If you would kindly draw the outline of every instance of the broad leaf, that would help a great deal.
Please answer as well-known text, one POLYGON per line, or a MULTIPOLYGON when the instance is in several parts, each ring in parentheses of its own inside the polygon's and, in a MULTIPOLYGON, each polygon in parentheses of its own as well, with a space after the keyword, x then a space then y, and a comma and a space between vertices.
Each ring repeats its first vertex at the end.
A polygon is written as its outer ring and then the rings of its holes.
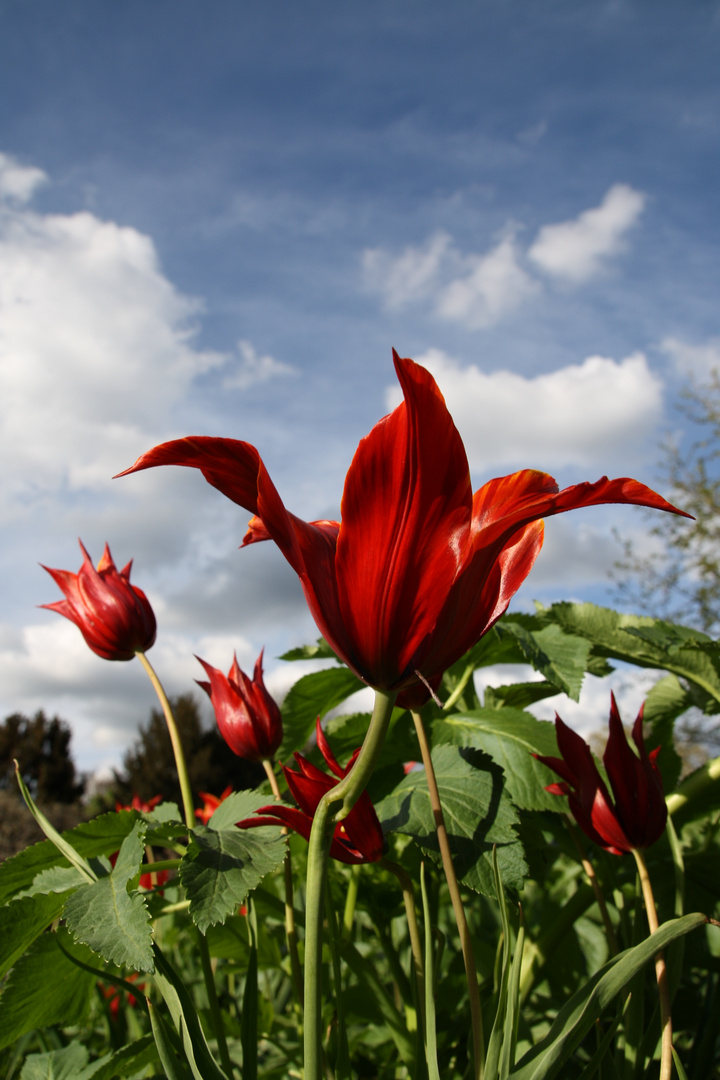
POLYGON ((433 746, 448 744, 472 747, 485 751, 504 770, 506 790, 518 808, 526 810, 558 810, 560 806, 558 799, 543 789, 555 780, 554 774, 532 755, 559 756, 554 724, 538 720, 527 712, 506 708, 499 710, 485 708, 466 714, 450 714, 432 722, 431 737, 433 746))
POLYGON ((221 831, 232 828, 238 822, 250 817, 260 808, 271 804, 273 800, 272 796, 257 794, 252 791, 241 791, 233 793, 219 805, 212 815, 208 823, 208 827, 217 831, 221 831))
POLYGON ((651 728, 651 733, 646 739, 647 749, 652 750, 659 744, 661 749, 656 761, 661 773, 665 792, 669 793, 674 790, 682 770, 682 760, 675 749, 673 734, 675 719, 692 706, 692 697, 680 683, 676 675, 672 674, 666 676, 653 686, 645 699, 644 720, 651 728))
MULTIPOLYGON (((503 881, 509 889, 519 890, 527 871, 522 845, 513 827, 519 821, 515 809, 504 791, 502 769, 486 755, 469 747, 460 748, 446 745, 433 748, 432 757, 454 863, 459 878, 469 887, 488 896, 494 896, 495 890, 491 850, 497 845, 498 859, 503 881)), ((394 790, 375 807, 385 832, 399 832, 413 837, 422 849, 439 862, 439 852, 432 809, 424 769, 408 774, 394 790)))
POLYGON ((122 967, 126 966, 138 971, 153 971, 151 923, 144 898, 140 893, 128 894, 127 884, 138 874, 144 851, 145 823, 139 820, 121 846, 115 866, 109 875, 79 889, 68 899, 65 909, 66 923, 75 939, 87 945, 104 958, 122 967))
POLYGON ((240 830, 234 827, 219 830, 213 827, 198 826, 192 833, 189 849, 180 866, 180 878, 190 901, 190 915, 203 934, 209 926, 223 921, 236 911, 246 898, 249 891, 256 887, 265 875, 276 869, 283 861, 285 854, 285 839, 279 828, 271 826, 240 830))
POLYGON ((315 659, 337 659, 336 655, 324 638, 320 637, 314 645, 306 645, 289 650, 278 658, 285 661, 293 661, 315 659))
POLYGON ((530 630, 519 621, 508 620, 500 625, 501 634, 508 634, 515 638, 527 661, 550 682, 574 700, 578 699, 591 648, 590 642, 577 633, 565 633, 558 624, 530 630))
POLYGON ((496 709, 509 707, 516 709, 523 709, 541 700, 558 695, 559 691, 558 687, 544 680, 534 682, 516 683, 495 687, 487 687, 484 692, 483 699, 483 707, 496 709))
POLYGON ((0 978, 6 973, 39 935, 61 914, 67 895, 50 894, 52 895, 20 898, 0 909, 0 978))
POLYGON ((295 751, 301 751, 315 730, 316 719, 323 716, 366 685, 345 667, 331 667, 302 677, 290 689, 282 705, 282 713, 284 734, 283 741, 277 755, 279 760, 284 761, 295 751))
POLYGON ((57 937, 61 937, 67 950, 88 961, 92 961, 93 957, 89 949, 72 944, 66 930, 61 927, 56 934, 48 933, 38 938, 17 962, 8 977, 0 997, 0 1049, 14 1044, 21 1036, 34 1029, 58 1024, 64 1027, 80 1023, 87 1013, 96 982, 95 977, 78 967, 64 955, 58 946, 57 937))
POLYGON ((20 1080, 91 1080, 103 1066, 105 1058, 88 1065, 88 1050, 78 1043, 74 1042, 63 1048, 45 1053, 28 1055, 20 1075, 20 1080))

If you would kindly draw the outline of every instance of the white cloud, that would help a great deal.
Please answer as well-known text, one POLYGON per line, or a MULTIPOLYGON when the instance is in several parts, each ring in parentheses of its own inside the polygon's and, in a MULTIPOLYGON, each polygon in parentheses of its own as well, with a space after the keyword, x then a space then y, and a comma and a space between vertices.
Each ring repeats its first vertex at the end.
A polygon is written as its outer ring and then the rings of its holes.
POLYGON ((11 200, 19 203, 28 202, 37 187, 47 181, 47 176, 41 169, 22 165, 6 154, 0 153, 0 213, 2 200, 11 200))
MULTIPOLYGON (((440 350, 432 350, 416 359, 432 371, 447 401, 448 407, 464 440, 472 470, 482 473, 508 466, 548 469, 560 466, 585 466, 599 475, 607 469, 622 467, 629 457, 646 451, 646 446, 662 413, 662 385, 639 352, 619 362, 595 355, 578 364, 530 378, 507 371, 483 372, 476 364, 463 367, 440 350)), ((390 408, 399 401, 397 389, 391 388, 386 397, 390 408)))
POLYGON ((396 257, 381 248, 367 249, 363 254, 362 261, 365 284, 368 289, 382 293, 387 307, 393 309, 421 300, 435 288, 442 264, 451 254, 451 238, 447 233, 440 231, 431 236, 424 247, 406 247, 402 254, 396 257))
POLYGON ((542 227, 528 253, 529 258, 543 271, 574 283, 580 283, 590 278, 602 268, 604 260, 622 251, 625 234, 637 221, 645 203, 645 195, 626 184, 617 184, 609 189, 600 206, 585 211, 575 219, 542 227))
POLYGON ((713 369, 720 371, 720 338, 711 339, 700 345, 692 345, 674 338, 669 337, 664 339, 661 345, 662 350, 670 357, 679 372, 685 375, 691 375, 701 379, 707 378, 713 369))
POLYGON ((258 356, 255 349, 249 341, 242 340, 237 343, 241 360, 233 364, 234 370, 223 379, 223 388, 228 389, 237 389, 244 390, 254 385, 265 382, 276 377, 286 375, 297 375, 297 371, 291 366, 277 360, 270 355, 258 356))
POLYGON ((457 278, 442 289, 437 299, 437 312, 442 318, 463 323, 470 328, 483 328, 494 324, 538 290, 539 286, 520 266, 516 246, 511 237, 506 237, 485 256, 471 256, 466 260, 471 270, 466 276, 457 278))

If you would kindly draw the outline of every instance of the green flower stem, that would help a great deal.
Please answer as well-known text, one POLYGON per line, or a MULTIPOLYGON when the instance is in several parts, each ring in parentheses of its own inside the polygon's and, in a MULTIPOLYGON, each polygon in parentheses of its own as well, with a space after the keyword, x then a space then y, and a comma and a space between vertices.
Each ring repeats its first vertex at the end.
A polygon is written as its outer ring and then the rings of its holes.
POLYGON ((160 681, 144 652, 137 650, 136 655, 144 667, 156 692, 164 714, 170 737, 181 790, 186 824, 189 829, 193 829, 196 823, 193 800, 186 763, 177 727, 168 698, 160 681))
MULTIPOLYGON (((659 1080, 671 1080, 673 1059, 671 1006, 668 973, 663 953, 659 952, 655 958, 655 965, 660 1004, 662 1037, 661 1062, 659 1080)), ((654 933, 659 927, 655 902, 649 875, 642 853, 633 847, 632 852, 635 858, 642 888, 650 933, 654 933)))
POLYGON ((304 1039, 305 1069, 304 1080, 322 1080, 322 1008, 321 985, 322 963, 322 925, 329 851, 335 825, 348 814, 366 787, 380 754, 389 724, 396 695, 376 690, 372 718, 360 752, 351 771, 322 797, 315 811, 308 847, 306 898, 305 975, 305 1024, 304 1039), (332 813, 338 802, 342 804, 336 815, 332 813))
POLYGON ((350 879, 347 891, 343 914, 341 933, 342 937, 349 939, 352 932, 355 911, 361 870, 360 865, 354 865, 350 867, 350 879))
POLYGON ((176 859, 159 860, 155 861, 150 858, 147 863, 147 872, 154 874, 163 871, 177 870, 181 863, 181 859, 176 859))
POLYGON ((616 956, 620 950, 616 934, 610 918, 604 896, 593 866, 587 856, 578 831, 571 816, 567 814, 567 824, 571 838, 580 858, 582 866, 595 895, 605 929, 611 956, 616 956))
MULTIPOLYGON (((190 831, 195 827, 196 823, 193 799, 186 762, 179 734, 171 706, 160 680, 143 651, 137 651, 136 655, 144 667, 160 701, 170 737, 181 790, 186 825, 190 831)), ((226 1041, 207 941, 203 934, 198 931, 198 940, 202 970, 207 994, 212 1026, 216 1039, 223 1068, 230 1078, 234 1075, 226 1041)))
POLYGON ((430 801, 443 865, 460 938, 467 979, 470 1006, 474 1056, 474 1079, 480 1080, 483 1074, 485 1051, 479 988, 474 954, 468 926, 452 859, 444 817, 429 747, 422 719, 418 712, 413 711, 412 715, 425 769, 430 801))
POLYGON ((391 872, 397 879, 402 889, 410 939, 418 992, 418 998, 424 1033, 425 1029, 425 980, 422 947, 417 919, 412 882, 411 878, 401 866, 384 858, 379 865, 391 872))
POLYGON ((705 764, 689 776, 680 786, 679 790, 667 796, 666 802, 669 814, 674 814, 684 807, 688 802, 697 797, 720 778, 720 756, 705 764))
MULTIPOLYGON (((291 967, 292 979, 300 1004, 303 1000, 303 979, 298 950, 298 943, 294 912, 294 901, 291 853, 288 847, 283 864, 285 899, 284 904, 286 936, 291 967)), ((281 801, 281 795, 272 762, 264 758, 262 763, 276 801, 281 801)), ((286 835, 288 830, 283 828, 282 832, 286 835)))

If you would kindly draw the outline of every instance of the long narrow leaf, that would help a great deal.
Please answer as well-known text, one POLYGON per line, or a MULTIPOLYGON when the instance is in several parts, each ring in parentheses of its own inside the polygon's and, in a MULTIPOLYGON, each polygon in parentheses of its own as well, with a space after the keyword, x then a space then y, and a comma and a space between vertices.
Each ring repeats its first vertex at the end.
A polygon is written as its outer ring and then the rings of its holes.
POLYGON ((424 964, 425 968, 425 978, 426 1058, 429 1080, 440 1080, 437 1057, 436 1020, 434 992, 434 965, 432 928, 430 911, 425 880, 425 865, 422 861, 420 871, 420 880, 423 911, 425 950, 424 964))
POLYGON ((181 1039, 187 1060, 195 1080, 229 1080, 212 1055, 204 1035, 198 1015, 187 991, 157 945, 155 945, 155 980, 168 1008, 181 1039))
POLYGON ((86 860, 78 854, 74 847, 59 834, 48 820, 36 806, 22 778, 17 761, 15 761, 16 777, 24 800, 34 818, 46 836, 55 846, 58 850, 83 876, 89 882, 97 881, 97 877, 86 860))
POLYGON ((166 1027, 162 1017, 150 1000, 147 1000, 147 1008, 150 1018, 151 1026, 160 1061, 165 1071, 167 1080, 189 1080, 190 1074, 177 1058, 172 1047, 166 1027))

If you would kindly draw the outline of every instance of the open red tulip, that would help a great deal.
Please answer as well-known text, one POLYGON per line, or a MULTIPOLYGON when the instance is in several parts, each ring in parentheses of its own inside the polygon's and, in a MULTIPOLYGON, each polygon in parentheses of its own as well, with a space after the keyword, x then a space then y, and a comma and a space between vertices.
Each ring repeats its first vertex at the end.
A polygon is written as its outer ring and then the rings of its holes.
POLYGON ((190 437, 161 444, 140 457, 124 474, 160 465, 181 465, 200 469, 209 483, 253 514, 243 545, 272 538, 298 575, 316 625, 337 655, 367 684, 389 693, 404 691, 402 704, 419 706, 427 697, 429 687, 436 688, 445 670, 461 657, 501 616, 532 567, 544 541, 542 518, 576 508, 605 503, 630 503, 681 513, 658 494, 629 477, 580 484, 561 490, 550 475, 529 469, 487 482, 473 495, 465 448, 434 379, 425 368, 392 353, 405 400, 361 441, 347 473, 341 507, 342 520, 306 522, 287 511, 254 445, 226 438, 190 437))
POLYGON ((609 735, 603 760, 614 799, 610 795, 598 769, 588 744, 556 715, 556 734, 562 758, 534 755, 562 778, 562 782, 550 785, 545 789, 553 794, 568 795, 570 808, 578 824, 589 838, 613 854, 623 854, 635 849, 648 847, 657 841, 664 831, 667 818, 667 809, 661 777, 656 762, 660 747, 649 753, 645 747, 642 730, 643 708, 639 711, 631 734, 639 753, 634 753, 628 742, 614 697, 611 695, 609 735))
POLYGON ((263 655, 262 650, 255 664, 253 679, 249 678, 239 667, 236 656, 227 676, 198 657, 209 678, 209 682, 196 680, 211 699, 220 733, 226 743, 235 754, 244 759, 257 762, 271 759, 281 742, 283 735, 282 720, 279 708, 264 685, 262 665, 263 655))
POLYGON ((42 607, 58 612, 77 625, 90 649, 104 659, 126 661, 132 659, 138 651, 145 652, 153 645, 156 635, 156 621, 151 605, 142 591, 129 582, 132 560, 118 573, 107 544, 96 570, 89 555, 80 541, 83 563, 78 573, 44 567, 65 595, 65 599, 42 607))
MULTIPOLYGON (((333 754, 318 718, 316 726, 318 748, 330 769, 337 779, 333 779, 297 752, 295 756, 300 772, 282 766, 290 791, 300 809, 279 802, 259 809, 256 816, 237 823, 242 828, 274 824, 287 827, 309 840, 315 812, 322 797, 349 773, 360 751, 356 750, 344 769, 340 766, 333 754)), ((381 826, 367 792, 363 792, 348 815, 335 827, 330 849, 331 857, 347 864, 357 864, 377 861, 382 857, 384 840, 381 826)))

